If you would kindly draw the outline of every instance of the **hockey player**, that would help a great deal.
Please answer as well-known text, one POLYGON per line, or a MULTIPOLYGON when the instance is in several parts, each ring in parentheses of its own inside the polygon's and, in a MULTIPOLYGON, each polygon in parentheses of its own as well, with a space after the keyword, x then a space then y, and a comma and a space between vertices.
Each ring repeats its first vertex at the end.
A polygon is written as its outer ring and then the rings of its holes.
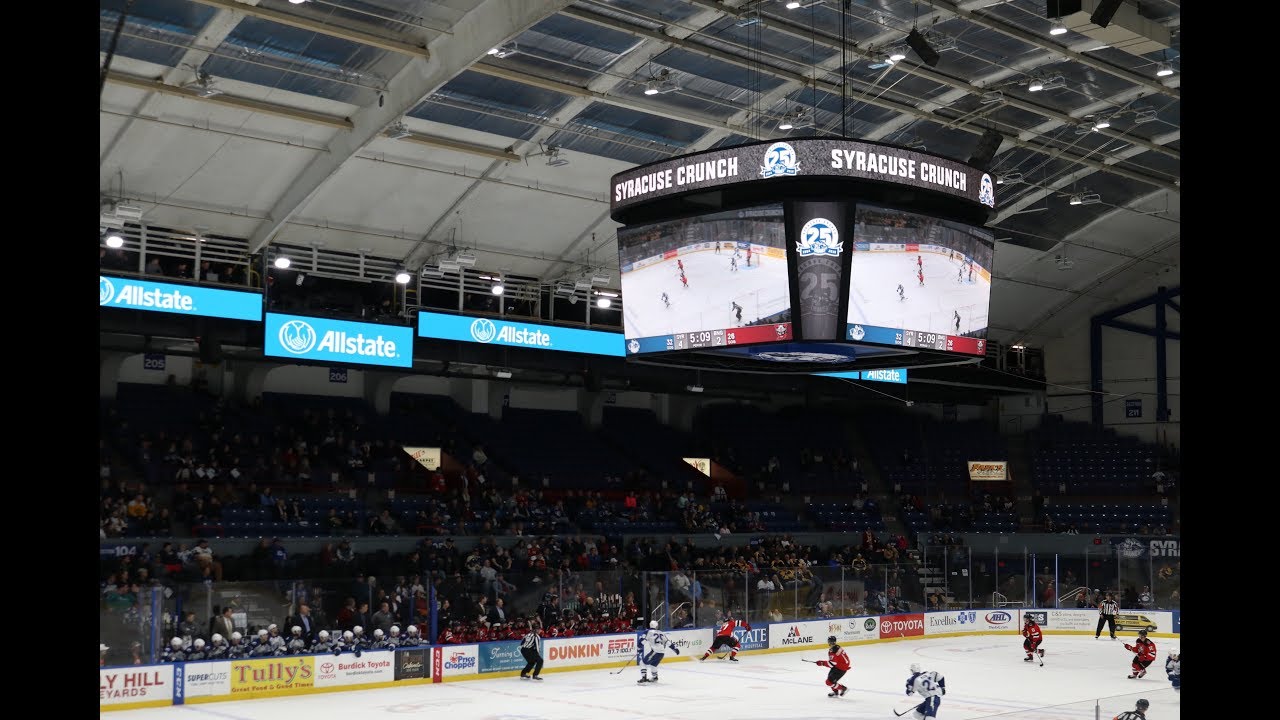
POLYGON ((333 644, 330 640, 330 633, 326 630, 322 630, 318 633, 316 643, 311 647, 311 652, 317 654, 331 652, 333 648, 333 644))
POLYGON ((734 619, 731 613, 727 613, 725 621, 717 628, 712 645, 699 660, 705 660, 711 653, 716 651, 719 647, 727 645, 731 648, 730 661, 738 661, 736 657, 740 643, 733 635, 734 627, 740 627, 748 631, 752 629, 748 623, 734 619))
POLYGON ((186 658, 182 639, 178 637, 174 637, 170 642, 170 647, 164 651, 160 660, 167 663, 178 662, 184 661, 186 658))
POLYGON ((825 683, 831 690, 827 697, 844 696, 848 688, 839 681, 851 667, 851 662, 846 652, 838 645, 836 636, 832 635, 827 638, 829 646, 828 653, 828 660, 818 661, 814 663, 821 667, 830 667, 825 683))
POLYGON ((1144 629, 1137 632, 1139 636, 1133 645, 1125 643, 1124 648, 1135 653, 1132 663, 1132 673, 1127 677, 1131 679, 1141 678, 1146 675, 1146 669, 1157 657, 1156 644, 1147 637, 1148 631, 1144 629))
POLYGON ((294 625, 291 629, 291 636, 286 644, 286 653, 292 655, 310 653, 306 640, 302 634, 302 627, 294 625))
POLYGON ((269 633, 267 629, 260 629, 257 634, 256 638, 250 643, 248 655, 251 657, 262 657, 271 655, 272 650, 269 633))
POLYGON ((743 310, 740 305, 736 307, 735 315, 736 319, 739 325, 743 324, 742 323, 742 314, 743 310))
POLYGON ((229 647, 225 639, 221 634, 215 633, 211 637, 211 642, 207 654, 207 659, 226 659, 228 654, 229 647))
POLYGON ((186 654, 185 661, 191 661, 202 660, 209 659, 206 650, 206 644, 203 639, 197 637, 194 641, 191 650, 186 654))
POLYGON ((384 633, 380 628, 374 629, 373 640, 369 649, 377 650, 388 649, 388 643, 384 633))
POLYGON ((731 257, 730 268, 732 272, 736 272, 738 270, 737 261, 737 255, 731 257))
POLYGON ((1165 666, 1166 672, 1175 692, 1180 692, 1180 654, 1179 649, 1175 647, 1169 650, 1165 666))
POLYGON ((386 639, 386 647, 393 650, 401 646, 403 642, 404 638, 401 634, 400 628, 396 625, 392 625, 389 629, 387 638, 386 639))
POLYGON ((681 275, 685 275, 685 269, 683 265, 682 259, 678 259, 677 262, 678 268, 681 275))
POLYGON ((421 638, 419 632, 418 626, 415 624, 410 624, 407 629, 407 636, 400 642, 400 647, 414 647, 422 644, 421 638))
POLYGON ((688 283, 686 275, 682 273, 680 277, 680 279, 685 289, 689 288, 688 287, 688 283))
POLYGON ((226 655, 227 659, 240 659, 248 656, 249 648, 243 641, 241 633, 234 630, 231 636, 226 655))
POLYGON ((649 622, 649 628, 647 632, 642 629, 638 631, 637 644, 637 663, 640 667, 641 677, 637 682, 641 684, 658 681, 658 666, 668 648, 679 655, 681 650, 658 628, 658 622, 654 620, 649 622))
POLYGON ((746 266, 751 268, 752 250, 749 246, 746 250, 746 266))
POLYGON ((964 267, 962 263, 957 269, 957 282, 963 282, 963 275, 964 267))
POLYGON ((721 248, 721 242, 717 242, 713 244, 715 245, 714 250, 715 254, 720 254, 721 248))
POLYGON ((913 720, 922 720, 926 718, 935 718, 939 709, 942 695, 946 695, 945 678, 935 671, 924 671, 918 663, 913 663, 910 667, 911 675, 906 682, 906 694, 909 696, 917 692, 925 699, 914 709, 913 720))
POLYGON ((917 265, 919 270, 922 270, 922 266, 923 264, 921 255, 917 255, 917 265))
POLYGON ((924 285, 924 278, 923 274, 921 269, 921 271, 918 271, 917 277, 918 277, 919 286, 923 287, 924 285))
POLYGON ((960 323, 961 319, 958 310, 953 311, 954 315, 954 320, 955 334, 959 336, 960 328, 960 323))
POLYGON ((1026 615, 1022 633, 1025 639, 1023 645, 1026 652, 1025 662, 1032 662, 1037 655, 1043 658, 1044 650, 1038 648, 1042 641, 1042 634, 1041 629, 1030 615, 1026 615))
POLYGON ((897 293, 899 296, 900 301, 905 301, 904 288, 900 283, 897 287, 897 293))
POLYGON ((1140 699, 1136 701, 1135 710, 1123 712, 1113 718, 1113 720, 1146 720, 1145 712, 1149 707, 1149 701, 1145 699, 1140 699))
POLYGON ((972 283, 973 281, 973 268, 972 264, 969 265, 968 274, 968 282, 972 283))
POLYGON ((669 308, 671 303, 670 302, 668 294, 666 292, 662 292, 661 299, 665 306, 669 308))

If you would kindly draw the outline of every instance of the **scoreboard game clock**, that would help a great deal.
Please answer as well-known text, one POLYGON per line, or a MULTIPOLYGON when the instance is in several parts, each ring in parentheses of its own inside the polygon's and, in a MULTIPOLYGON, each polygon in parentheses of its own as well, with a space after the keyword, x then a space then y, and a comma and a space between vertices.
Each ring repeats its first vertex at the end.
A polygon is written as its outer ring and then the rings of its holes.
POLYGON ((823 138, 800 138, 749 144, 700 153, 642 166, 614 175, 611 185, 611 216, 620 223, 618 243, 627 357, 634 361, 702 368, 804 373, 820 370, 953 364, 985 355, 995 239, 983 226, 993 217, 997 201, 991 176, 979 168, 918 151, 871 142, 823 138))

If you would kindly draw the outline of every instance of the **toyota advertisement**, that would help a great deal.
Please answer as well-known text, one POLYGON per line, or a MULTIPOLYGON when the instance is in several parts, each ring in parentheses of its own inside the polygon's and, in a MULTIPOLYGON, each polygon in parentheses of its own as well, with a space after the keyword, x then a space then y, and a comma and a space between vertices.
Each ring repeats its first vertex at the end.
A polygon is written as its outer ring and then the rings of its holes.
POLYGON ((924 615, 919 613, 913 614, 902 614, 880 617, 880 639, 889 639, 906 637, 921 636, 925 634, 925 628, 924 615))
POLYGON ((265 355, 298 360, 332 363, 411 367, 413 360, 413 331, 410 327, 335 320, 325 318, 266 313, 264 351, 265 355))

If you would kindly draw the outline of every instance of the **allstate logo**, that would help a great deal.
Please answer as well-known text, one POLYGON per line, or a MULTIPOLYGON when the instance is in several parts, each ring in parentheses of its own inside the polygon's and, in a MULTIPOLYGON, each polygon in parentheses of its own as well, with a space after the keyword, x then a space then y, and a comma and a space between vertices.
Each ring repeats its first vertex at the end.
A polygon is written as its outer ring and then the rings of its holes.
POLYGON ((984 173, 980 182, 979 202, 989 207, 994 208, 995 201, 994 198, 994 188, 990 175, 984 173))
POLYGON ((799 168, 795 152, 792 146, 785 142, 775 142, 766 151, 764 163, 761 168, 761 174, 763 178, 769 178, 777 176, 795 176, 799 168))
POLYGON ((470 331, 472 336, 477 342, 484 343, 489 343, 497 337, 498 332, 496 326, 491 320, 481 318, 476 320, 471 324, 470 331))
POLYGON ((637 339, 633 339, 627 342, 627 347, 629 352, 634 354, 639 352, 640 348, 640 344, 637 339))
POLYGON ((281 346, 288 352, 299 355, 307 353, 315 346, 317 339, 317 334, 314 329, 309 323, 299 320, 291 320, 284 323, 279 330, 278 337, 281 346))
POLYGON ((823 255, 837 257, 841 254, 843 246, 839 239, 839 234, 835 224, 824 218, 815 218, 805 223, 801 230, 800 237, 797 243, 797 250, 800 257, 823 255))
POLYGON ((861 340, 865 335, 865 330, 859 325, 854 325, 849 331, 849 337, 853 340, 861 340))
POLYGON ((115 289, 113 283, 107 278, 100 276, 100 305, 109 304, 115 295, 115 289))

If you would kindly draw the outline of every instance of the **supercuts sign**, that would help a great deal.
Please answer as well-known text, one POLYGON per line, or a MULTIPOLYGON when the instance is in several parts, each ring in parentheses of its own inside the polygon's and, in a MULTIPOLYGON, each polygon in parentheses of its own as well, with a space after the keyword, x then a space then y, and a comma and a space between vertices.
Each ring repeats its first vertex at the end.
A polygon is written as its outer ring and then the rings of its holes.
POLYGON ((857 141, 830 139, 790 139, 783 141, 757 143, 690 155, 643 166, 614 175, 611 181, 611 212, 659 198, 690 191, 715 188, 737 183, 793 177, 843 177, 904 185, 949 194, 995 209, 995 186, 991 176, 974 167, 948 159, 901 148, 857 141))

